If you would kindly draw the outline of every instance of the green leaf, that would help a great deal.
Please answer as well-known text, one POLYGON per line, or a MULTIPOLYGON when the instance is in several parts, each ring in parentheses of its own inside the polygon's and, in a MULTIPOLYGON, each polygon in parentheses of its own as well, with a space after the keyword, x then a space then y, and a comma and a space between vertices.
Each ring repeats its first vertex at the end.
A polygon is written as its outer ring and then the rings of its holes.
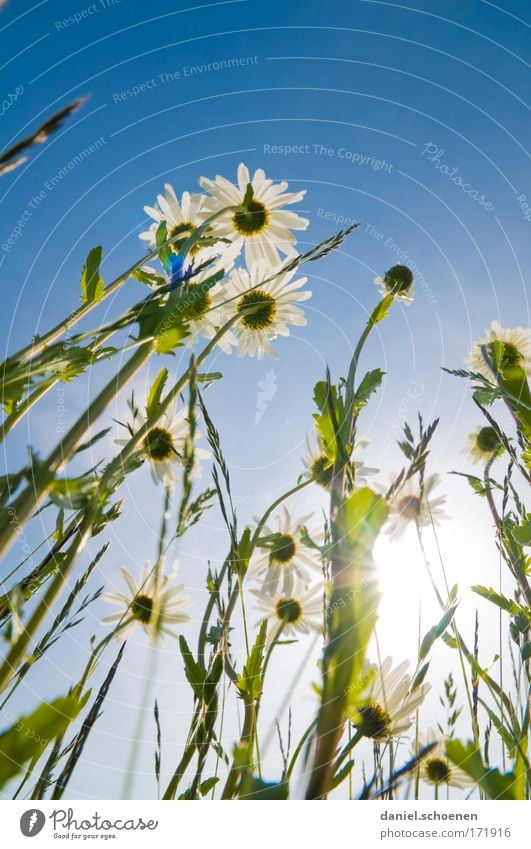
POLYGON ((517 418, 526 437, 531 439, 531 393, 525 372, 520 366, 510 364, 510 358, 505 357, 505 344, 500 341, 494 341, 481 348, 485 350, 491 361, 499 386, 502 391, 504 399, 507 405, 517 418))
POLYGON ((75 690, 67 696, 57 699, 49 703, 43 703, 31 714, 21 717, 6 731, 0 735, 0 788, 21 772, 28 761, 36 759, 43 753, 51 740, 60 737, 80 712, 90 695, 90 690, 81 697, 75 690))
POLYGON ((159 225, 156 232, 156 246, 158 250, 158 256, 163 266, 165 266, 169 259, 171 252, 170 248, 165 244, 168 239, 166 222, 162 221, 159 225))
POLYGON ((453 618, 457 604, 453 604, 444 614, 438 623, 429 630, 422 641, 419 653, 419 660, 424 660, 427 656, 437 638, 441 637, 447 629, 453 618))
POLYGON ((362 677, 361 673, 367 647, 375 626, 379 597, 376 571, 371 551, 389 512, 385 499, 365 486, 355 491, 337 507, 332 529, 334 542, 331 548, 332 569, 341 579, 331 596, 329 606, 329 630, 330 636, 326 651, 327 676, 321 711, 326 715, 326 727, 336 727, 339 720, 338 711, 343 712, 340 704, 355 701, 359 694, 359 683, 362 677))
POLYGON ((77 454, 78 454, 90 448, 109 433, 112 428, 105 428, 95 434, 86 441, 79 445, 75 452, 77 454))
POLYGON ((335 457, 337 440, 334 419, 340 429, 345 425, 346 419, 344 404, 336 386, 324 381, 319 381, 314 387, 314 400, 320 412, 314 415, 318 436, 323 450, 332 461, 335 457))
POLYGON ((370 328, 372 328, 381 321, 387 317, 394 300, 394 296, 390 294, 384 297, 377 305, 370 315, 368 324, 370 328))
POLYGON ((168 372, 167 368, 162 368, 153 383, 149 392, 146 407, 146 417, 149 419, 156 415, 159 409, 162 393, 168 377, 168 372))
POLYGON ((473 585, 471 588, 473 592, 486 599, 500 608, 508 612, 512 615, 516 615, 521 612, 522 608, 514 601, 502 595, 492 588, 479 585, 473 585))
POLYGON ((505 725, 503 721, 503 714, 499 718, 498 712, 493 710, 480 698, 479 701, 486 711, 491 721, 505 745, 510 758, 513 759, 517 753, 518 747, 522 739, 522 733, 518 730, 516 739, 515 734, 513 729, 505 725))
POLYGON ((424 681, 428 671, 430 663, 426 662, 420 669, 415 676, 411 685, 411 691, 414 692, 419 688, 424 681))
POLYGON ((531 659, 531 642, 527 641, 522 645, 521 652, 521 656, 523 661, 527 661, 531 659))
POLYGON ((83 475, 76 478, 69 478, 57 479, 53 481, 49 495, 52 502, 61 508, 75 510, 80 509, 86 506, 98 496, 99 488, 99 479, 92 475, 83 475))
POLYGON ((260 697, 262 690, 262 666, 264 649, 267 630, 267 620, 264 620, 261 625, 254 644, 248 656, 241 675, 239 675, 235 685, 241 695, 251 700, 256 700, 260 697))
POLYGON ((234 560, 232 561, 231 568, 236 571, 240 578, 244 577, 247 571, 251 554, 250 544, 251 542, 251 532, 250 528, 246 527, 243 532, 236 551, 234 560))
POLYGON ((249 182, 247 185, 245 194, 242 203, 242 207, 248 207, 252 201, 254 197, 254 193, 252 183, 249 182))
POLYGON ((362 408, 366 406, 371 395, 380 387, 385 373, 378 368, 366 373, 359 385, 355 393, 353 401, 354 412, 357 415, 362 408))
POLYGON ((524 798, 521 789, 521 784, 514 772, 502 774, 496 769, 485 766, 480 752, 472 741, 464 744, 458 740, 451 740, 446 743, 446 753, 449 759, 471 777, 484 793, 488 799, 497 800, 515 800, 524 798))
POLYGON ((217 380, 222 379, 223 376, 221 372, 209 372, 205 373, 198 373, 196 376, 196 381, 200 383, 210 383, 217 380))
POLYGON ((388 516, 388 508, 384 498, 366 486, 352 493, 339 507, 337 513, 337 530, 341 545, 348 549, 348 558, 352 561, 371 552, 382 526, 388 516))
POLYGON ((203 696, 203 689, 206 679, 206 670, 196 662, 192 654, 184 637, 181 635, 179 638, 179 644, 184 663, 184 669, 186 677, 196 697, 201 700, 203 696))
POLYGON ((100 268, 102 256, 102 247, 99 246, 92 249, 89 253, 83 269, 80 283, 81 287, 81 299, 83 303, 88 304, 99 301, 103 295, 105 290, 105 285, 100 273, 100 268))
POLYGON ((495 489, 503 490, 502 486, 492 478, 489 477, 487 481, 482 478, 476 477, 476 476, 460 472, 452 471, 450 474, 461 476, 467 479, 468 482, 474 492, 481 496, 486 496, 490 490, 495 489))
POLYGON ((145 269, 138 268, 132 273, 133 278, 142 283, 151 287, 159 287, 167 285, 167 281, 162 276, 145 271, 145 269))
POLYGON ((531 518, 528 517, 521 525, 515 526, 512 530, 512 535, 518 544, 524 547, 528 547, 531 546, 531 518))
POLYGON ((444 633, 441 638, 446 645, 454 650, 458 649, 459 645, 456 638, 447 633, 444 633))
POLYGON ((162 331, 157 334, 155 341, 155 349, 158 354, 167 354, 172 352, 175 348, 180 347, 183 340, 189 335, 184 325, 179 327, 175 327, 162 331))
POLYGON ((261 779, 256 777, 252 777, 244 782, 245 793, 239 797, 246 800, 287 800, 289 796, 289 784, 286 782, 266 782, 261 779))

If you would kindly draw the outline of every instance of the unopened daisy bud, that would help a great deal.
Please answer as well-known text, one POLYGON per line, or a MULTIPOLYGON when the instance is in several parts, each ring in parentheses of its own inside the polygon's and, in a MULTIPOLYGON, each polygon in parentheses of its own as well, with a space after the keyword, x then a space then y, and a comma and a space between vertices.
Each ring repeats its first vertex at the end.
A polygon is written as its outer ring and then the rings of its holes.
POLYGON ((411 303, 413 299, 414 277, 410 267, 398 264, 389 269, 384 276, 375 278, 374 281, 380 288, 384 295, 391 294, 407 303, 411 303))

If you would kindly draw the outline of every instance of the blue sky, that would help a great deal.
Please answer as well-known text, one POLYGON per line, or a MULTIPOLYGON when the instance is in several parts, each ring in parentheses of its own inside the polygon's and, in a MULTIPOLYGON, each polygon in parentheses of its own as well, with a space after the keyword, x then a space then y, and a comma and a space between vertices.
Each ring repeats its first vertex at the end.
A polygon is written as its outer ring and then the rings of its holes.
MULTIPOLYGON (((104 245, 103 276, 109 281, 144 252, 137 235, 146 227, 143 205, 152 203, 166 181, 178 190, 194 190, 201 175, 234 177, 239 161, 308 192, 299 209, 311 222, 300 243, 304 250, 338 229, 337 219, 359 219, 361 226, 337 254, 307 269, 313 297, 307 306, 308 325, 278 344, 278 363, 220 357, 212 365, 224 372, 224 382, 209 392, 209 406, 222 435, 244 520, 254 514, 270 493, 274 497, 299 474, 304 435, 311 425, 313 386, 328 365, 335 376, 344 373, 355 341, 377 296, 371 279, 405 257, 422 274, 413 306, 398 307, 367 348, 367 367, 381 366, 388 374, 381 396, 361 423, 371 442, 368 459, 379 459, 385 474, 400 464, 395 449, 382 449, 400 405, 412 385, 419 387, 424 418, 442 417, 434 451, 434 466, 443 473, 464 464, 458 453, 476 418, 465 384, 441 372, 440 366, 459 367, 472 342, 494 318, 505 326, 530 325, 526 290, 531 254, 528 175, 529 8, 527 3, 454 2, 401 5, 391 2, 257 2, 250 0, 196 5, 163 1, 151 6, 136 0, 45 2, 8 4, 0 15, 4 96, 14 100, 2 117, 2 146, 8 146, 74 97, 87 96, 86 103, 54 138, 34 151, 26 165, 1 180, 2 232, 0 240, 1 326, 5 349, 13 353, 32 333, 44 331, 78 304, 80 269, 91 246, 104 245), (273 368, 277 392, 259 422, 255 425, 258 385, 273 368), (28 209, 22 234, 5 250, 7 237, 28 209), (78 167, 68 167, 73 157, 91 145, 97 148, 78 167), (228 60, 238 60, 237 67, 215 69, 228 60)), ((109 570, 121 562, 152 557, 158 523, 156 493, 143 470, 129 485, 134 503, 115 532, 109 570)), ((8 446, 10 468, 22 462, 29 439, 44 454, 55 440, 56 398, 52 398, 8 446)), ((203 580, 195 571, 223 540, 217 519, 202 538, 192 537, 180 553, 185 581, 199 590, 203 580)), ((465 538, 468 520, 483 528, 480 510, 460 481, 444 479, 455 520, 455 537, 465 538)), ((65 387, 67 425, 73 421, 87 395, 86 382, 65 387)), ((99 319, 142 296, 140 284, 130 283, 112 304, 105 303, 99 319)), ((77 792, 98 795, 100 785, 91 771, 76 783, 77 792)), ((72 646, 72 668, 83 655, 82 639, 94 628, 91 623, 72 646)), ((51 693, 65 685, 59 674, 51 686, 43 664, 39 685, 51 693)), ((106 379, 104 367, 91 378, 90 392, 106 379)), ((102 794, 116 792, 116 781, 103 777, 102 794)), ((117 728, 119 707, 101 722, 117 728)), ((475 553, 464 542, 460 553, 469 564, 475 553)), ((418 405, 407 401, 407 416, 414 420, 418 405)), ((94 745, 95 763, 104 743, 98 737, 94 745)), ((154 364, 179 367, 180 358, 154 364)), ((146 770, 150 769, 151 748, 146 747, 146 770)), ((129 683, 136 663, 128 661, 129 683)))

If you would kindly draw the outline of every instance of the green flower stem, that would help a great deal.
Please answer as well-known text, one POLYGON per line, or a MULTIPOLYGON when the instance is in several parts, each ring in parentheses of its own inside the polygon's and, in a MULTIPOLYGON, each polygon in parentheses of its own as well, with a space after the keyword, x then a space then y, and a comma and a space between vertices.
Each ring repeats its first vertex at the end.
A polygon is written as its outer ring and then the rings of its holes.
POLYGON ((49 382, 44 382, 30 395, 26 397, 14 412, 7 416, 0 426, 0 442, 2 442, 16 425, 42 397, 48 393, 58 381, 54 379, 49 382))
MULTIPOLYGON (((463 677, 465 684, 465 689, 470 712, 474 735, 478 746, 479 746, 479 733, 475 719, 466 673, 464 666, 463 657, 467 660, 474 674, 476 674, 476 662, 473 654, 469 649, 454 621, 451 622, 451 628, 457 643, 463 677)), ((481 677, 484 682, 493 696, 498 698, 503 704, 512 720, 517 722, 514 707, 510 699, 497 682, 484 670, 481 677)), ((445 610, 445 604, 436 586, 432 583, 433 588, 438 601, 442 609, 445 610)), ((426 555, 421 544, 421 551, 425 561, 426 555)))
MULTIPOLYGON (((108 465, 101 479, 100 488, 104 491, 106 486, 115 474, 119 472, 125 461, 131 457, 139 445, 148 433, 175 401, 190 379, 191 369, 190 366, 177 381, 159 405, 157 413, 144 423, 133 435, 121 451, 108 465)), ((239 316, 235 315, 224 324, 194 361, 194 369, 202 364, 215 347, 226 331, 238 320, 239 316)), ((142 348, 134 356, 141 354, 142 348)))
POLYGON ((198 706, 195 711, 191 726, 192 731, 189 734, 182 757, 163 795, 163 800, 170 800, 174 799, 180 782, 185 774, 188 767, 191 762, 196 750, 197 744, 195 730, 194 730, 200 720, 200 706, 198 706))
MULTIPOLYGON (((253 758, 253 742, 256 731, 256 702, 252 699, 244 698, 244 720, 238 748, 247 750, 248 756, 246 765, 249 770, 252 770, 253 758)), ((234 758, 221 796, 222 800, 232 799, 236 790, 241 773, 241 769, 234 758)))
POLYGON ((299 756, 306 742, 317 725, 318 718, 316 717, 306 729, 298 743, 289 764, 286 774, 286 780, 289 782, 299 756))
MULTIPOLYGON (((61 566, 61 571, 57 574, 23 632, 10 650, 0 670, 0 693, 4 689, 33 636, 60 592, 78 554, 90 537, 93 525, 99 513, 99 502, 94 502, 87 510, 72 544, 61 566)), ((152 346, 146 346, 147 351, 143 348, 139 349, 117 376, 102 392, 78 421, 60 445, 50 457, 55 462, 62 459, 61 448, 66 441, 72 452, 86 429, 122 387, 150 355, 152 346), (89 425, 85 424, 87 418, 89 425)), ((127 458, 132 454, 137 444, 166 410, 182 390, 189 377, 189 368, 177 382, 160 405, 157 415, 139 429, 127 444, 108 466, 101 479, 100 490, 105 493, 105 486, 127 458)), ((238 317, 234 316, 218 332, 197 358, 196 365, 201 364, 215 346, 221 337, 238 317)), ((45 468, 48 489, 53 479, 54 475, 45 468)), ((28 515, 36 504, 34 500, 28 509, 23 502, 28 515)), ((42 498, 47 489, 41 481, 42 498)), ((21 523, 20 515, 17 511, 17 521, 21 523)))
POLYGON ((351 752, 358 743, 362 740, 364 736, 362 732, 358 730, 350 739, 343 748, 337 757, 334 767, 334 772, 337 772, 346 758, 350 755, 351 752))
POLYGON ((24 655, 30 642, 63 588, 78 555, 87 542, 90 536, 93 522, 98 512, 97 504, 88 510, 64 559, 61 564, 61 568, 50 583, 45 594, 24 629, 12 645, 4 661, 0 667, 0 692, 2 692, 9 683, 24 655))
POLYGON ((78 419, 64 438, 44 462, 38 464, 34 471, 33 480, 15 501, 8 508, 11 518, 0 531, 0 553, 4 552, 15 536, 19 527, 24 524, 48 492, 57 473, 71 459, 83 436, 104 411, 109 404, 147 360, 152 352, 152 344, 146 344, 135 353, 89 405, 78 419))
MULTIPOLYGON (((206 636, 210 619, 224 579, 228 572, 230 561, 230 554, 224 562, 218 577, 218 586, 216 592, 211 593, 204 614, 200 630, 198 644, 198 660, 204 666, 206 642, 206 636)), ((271 504, 264 513, 259 521, 251 539, 249 549, 252 556, 263 528, 272 512, 281 504, 293 495, 299 492, 314 481, 311 479, 307 479, 284 493, 271 504)), ((231 595, 224 619, 224 624, 228 625, 240 591, 239 583, 231 595)))
MULTIPOLYGON (((451 626, 457 641, 461 672, 463 679, 468 708, 470 713, 472 727, 475 743, 479 748, 479 730, 471 698, 469 684, 464 662, 461 641, 455 624, 452 619, 451 626)), ((446 611, 446 605, 442 596, 438 589, 432 573, 422 537, 421 529, 418 521, 416 524, 417 535, 425 569, 428 575, 433 591, 442 610, 446 611)), ((443 576, 448 594, 448 585, 443 563, 443 576)))
MULTIPOLYGON (((161 248, 168 247, 180 237, 178 233, 139 259, 128 269, 107 286, 102 294, 98 299, 83 305, 77 309, 68 317, 47 333, 13 355, 9 359, 23 363, 30 360, 63 335, 71 328, 75 326, 96 307, 109 297, 119 290, 138 268, 157 257, 161 248)), ((213 214, 199 227, 190 236, 183 244, 180 251, 185 257, 193 247, 213 221, 223 214, 237 207, 229 206, 213 214)))
POLYGON ((503 549, 510 564, 510 570, 518 585, 525 599, 527 607, 531 609, 531 587, 520 565, 514 557, 509 547, 504 542, 504 533, 502 520, 497 510, 491 488, 489 482, 490 469, 496 457, 495 453, 486 465, 484 474, 485 490, 488 505, 497 530, 499 542, 503 549))
MULTIPOLYGON (((380 308, 385 300, 389 299, 389 295, 385 295, 377 305, 365 327, 358 341, 351 360, 347 377, 345 391, 345 405, 346 413, 349 419, 348 424, 348 432, 347 445, 354 446, 354 442, 357 418, 359 418, 352 408, 355 392, 355 383, 357 371, 362 352, 370 334, 378 322, 373 321, 372 317, 376 311, 380 308)), ((345 463, 341 469, 340 488, 340 497, 343 498, 346 484, 347 467, 345 463)), ((389 308, 391 307, 394 299, 391 297, 389 304, 389 308)), ((336 476, 334 469, 334 477, 336 476)))
MULTIPOLYGON (((0 443, 4 440, 13 428, 46 393, 60 382, 58 377, 54 377, 49 380, 43 381, 31 394, 27 396, 13 413, 6 417, 0 426, 0 443)), ((110 330, 100 334, 87 348, 92 351, 113 335, 114 331, 110 330)))
MULTIPOLYGON (((335 517, 347 494, 349 461, 344 452, 354 443, 357 417, 353 406, 357 368, 364 346, 377 321, 374 317, 387 299, 390 307, 394 299, 388 295, 382 298, 369 319, 356 346, 350 364, 346 382, 345 394, 346 424, 347 437, 346 444, 340 444, 340 433, 337 434, 338 448, 334 464, 330 502, 330 521, 333 543, 331 562, 331 573, 333 588, 333 598, 341 601, 346 594, 346 604, 337 611, 337 620, 328 637, 323 655, 323 694, 318 716, 315 753, 306 798, 311 799, 322 799, 326 797, 334 774, 334 758, 343 735, 346 718, 345 711, 347 699, 346 695, 351 678, 356 656, 356 646, 350 650, 345 644, 353 624, 348 600, 351 578, 341 558, 333 553, 338 543, 335 517), (334 669, 334 684, 330 684, 328 669, 329 663, 334 669)), ((342 430, 343 421, 336 425, 342 430)))

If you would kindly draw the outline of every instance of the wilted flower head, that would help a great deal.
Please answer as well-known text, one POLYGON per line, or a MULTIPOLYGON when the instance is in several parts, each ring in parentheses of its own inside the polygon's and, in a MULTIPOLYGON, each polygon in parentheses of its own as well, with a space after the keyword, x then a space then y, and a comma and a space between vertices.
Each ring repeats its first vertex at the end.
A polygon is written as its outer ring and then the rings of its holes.
POLYGON ((493 372, 485 360, 481 348, 485 346, 489 355, 489 345, 493 342, 503 342, 503 349, 502 366, 520 366, 529 378, 531 374, 531 332, 529 328, 519 327, 511 329, 501 327, 498 321, 493 321, 490 327, 485 332, 484 336, 475 342, 473 347, 465 360, 470 369, 483 375, 491 382, 495 379, 493 372))
POLYGON ((202 177, 199 184, 211 195, 204 199, 204 208, 209 215, 231 205, 239 208, 221 216, 212 225, 213 233, 219 237, 229 239, 240 251, 244 246, 246 263, 249 268, 257 262, 264 261, 269 268, 279 264, 281 254, 291 257, 296 255, 293 230, 305 230, 310 222, 283 207, 301 201, 306 191, 287 193, 288 182, 275 183, 266 177, 263 169, 257 169, 251 179, 248 168, 242 163, 238 166, 238 181, 237 186, 219 175, 213 180, 202 177))
POLYGON ((481 462, 485 464, 489 462, 493 457, 503 452, 503 446, 495 429, 491 426, 478 427, 477 429, 468 436, 466 444, 461 451, 469 456, 473 463, 481 462))
POLYGON ((422 684, 411 692, 411 678, 406 672, 409 664, 406 660, 393 669, 392 660, 389 656, 380 666, 366 664, 362 674, 362 682, 366 680, 370 683, 361 687, 359 692, 352 701, 351 720, 363 736, 377 740, 383 740, 405 733, 410 728, 414 713, 424 699, 430 688, 428 684, 422 684))
POLYGON ((386 295, 391 294, 409 304, 413 301, 414 281, 414 277, 410 267, 398 264, 389 269, 383 277, 376 277, 373 282, 380 287, 382 294, 386 295))
POLYGON ((116 634, 122 638, 133 628, 138 625, 156 641, 165 634, 175 635, 173 626, 187 621, 191 618, 185 611, 191 604, 190 599, 185 595, 183 586, 172 584, 168 576, 157 576, 149 561, 143 569, 138 585, 128 570, 124 566, 119 569, 127 588, 127 592, 113 592, 106 595, 103 600, 119 606, 121 611, 102 620, 106 623, 114 625, 123 621, 123 626, 116 634))

